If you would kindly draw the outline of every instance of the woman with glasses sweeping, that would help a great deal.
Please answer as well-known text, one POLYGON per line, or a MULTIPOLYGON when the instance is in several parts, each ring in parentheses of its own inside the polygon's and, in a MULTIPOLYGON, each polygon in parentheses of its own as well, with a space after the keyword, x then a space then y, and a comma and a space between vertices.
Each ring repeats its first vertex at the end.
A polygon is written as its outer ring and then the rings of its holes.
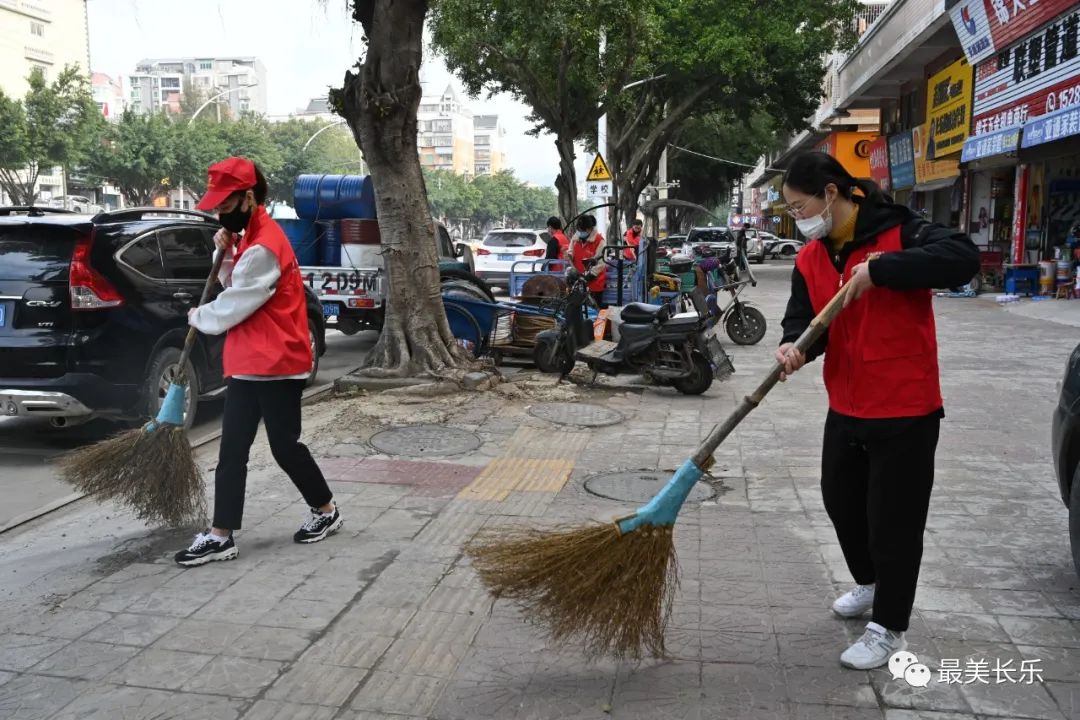
POLYGON ((821 484, 824 503, 856 586, 833 602, 832 609, 839 617, 854 618, 872 610, 871 620, 861 638, 839 656, 842 666, 864 670, 884 665, 893 654, 906 648, 905 636, 915 596, 934 474, 934 458, 943 410, 931 289, 964 285, 980 270, 978 250, 967 235, 929 222, 883 195, 873 182, 854 179, 834 157, 812 151, 796 158, 784 176, 783 194, 800 231, 809 241, 797 256, 777 360, 785 365, 784 378, 824 353, 824 380, 830 402, 823 438, 821 484), (805 357, 792 344, 842 285, 851 285, 843 309, 822 340, 805 357))

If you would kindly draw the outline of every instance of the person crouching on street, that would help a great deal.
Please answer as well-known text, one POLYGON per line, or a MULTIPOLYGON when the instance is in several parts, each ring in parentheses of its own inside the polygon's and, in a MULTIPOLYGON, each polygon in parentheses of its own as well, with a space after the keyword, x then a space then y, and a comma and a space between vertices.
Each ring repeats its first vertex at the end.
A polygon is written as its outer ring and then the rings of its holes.
POLYGON ((232 157, 209 167, 208 189, 198 205, 199 210, 215 211, 223 228, 213 237, 218 251, 226 253, 219 278, 225 288, 214 301, 190 310, 189 324, 208 335, 226 334, 223 365, 227 388, 215 485, 213 527, 197 536, 190 547, 175 554, 175 562, 188 567, 237 557, 233 533, 241 528, 249 454, 260 420, 264 423, 272 455, 279 466, 285 471, 310 507, 310 517, 294 535, 295 543, 317 543, 341 528, 343 522, 326 481, 307 447, 301 443, 301 395, 313 364, 309 335, 304 288, 296 257, 283 231, 264 209, 268 186, 260 170, 248 159, 232 157))
POLYGON ((886 664, 894 653, 904 650, 922 557, 924 533, 934 477, 936 447, 943 410, 931 289, 966 284, 980 268, 979 252, 967 235, 924 220, 910 209, 893 203, 871 181, 854 179, 836 159, 818 151, 797 156, 783 178, 783 194, 799 229, 810 240, 797 256, 777 360, 785 366, 781 380, 824 352, 824 380, 830 404, 824 427, 821 486, 824 503, 856 586, 833 602, 832 612, 849 619, 873 611, 862 637, 839 656, 843 667, 866 670, 886 664), (850 285, 844 307, 820 342, 804 356, 792 344, 843 285, 850 285))

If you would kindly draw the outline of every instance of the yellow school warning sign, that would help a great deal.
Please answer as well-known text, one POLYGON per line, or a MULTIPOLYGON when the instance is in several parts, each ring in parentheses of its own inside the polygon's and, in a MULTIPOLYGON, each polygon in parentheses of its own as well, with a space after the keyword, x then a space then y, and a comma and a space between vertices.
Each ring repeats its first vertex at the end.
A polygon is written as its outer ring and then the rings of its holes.
POLYGON ((609 169, 601 154, 597 153, 587 176, 587 181, 592 182, 610 181, 613 179, 609 169))

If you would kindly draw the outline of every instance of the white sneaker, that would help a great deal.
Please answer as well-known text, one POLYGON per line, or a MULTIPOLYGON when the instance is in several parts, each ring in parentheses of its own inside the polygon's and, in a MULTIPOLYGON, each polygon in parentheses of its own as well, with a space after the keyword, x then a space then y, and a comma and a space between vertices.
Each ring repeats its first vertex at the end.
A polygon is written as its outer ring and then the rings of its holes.
POLYGON ((850 591, 835 600, 832 606, 833 612, 842 617, 847 618, 859 617, 872 608, 875 594, 875 584, 868 585, 857 585, 850 591))
POLYGON ((841 654, 840 661, 844 667, 861 670, 873 669, 887 664, 892 655, 907 648, 907 643, 903 633, 895 633, 874 622, 869 622, 861 638, 841 654))

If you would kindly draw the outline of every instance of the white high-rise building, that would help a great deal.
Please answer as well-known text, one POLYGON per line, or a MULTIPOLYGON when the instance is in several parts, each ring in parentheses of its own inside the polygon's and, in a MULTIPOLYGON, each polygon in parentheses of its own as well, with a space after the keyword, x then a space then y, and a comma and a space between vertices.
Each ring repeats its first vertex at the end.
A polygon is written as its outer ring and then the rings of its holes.
POLYGON ((472 176, 476 174, 474 152, 474 118, 471 110, 462 103, 451 83, 441 95, 422 98, 418 113, 418 146, 421 163, 424 167, 447 170, 459 174, 472 176))
POLYGON ((0 89, 9 96, 21 100, 28 90, 27 78, 35 67, 42 69, 47 79, 52 80, 68 65, 77 65, 88 78, 90 73, 87 10, 87 0, 0 0, 0 89))
POLYGON ((255 57, 240 57, 148 59, 139 62, 134 73, 128 76, 128 107, 135 112, 179 112, 183 91, 188 84, 208 100, 222 92, 231 91, 219 98, 214 112, 228 112, 233 118, 248 112, 267 113, 267 73, 262 61, 255 57))
POLYGON ((477 175, 494 174, 499 172, 506 168, 505 136, 506 132, 499 119, 498 115, 478 115, 474 117, 474 153, 475 171, 477 175))

